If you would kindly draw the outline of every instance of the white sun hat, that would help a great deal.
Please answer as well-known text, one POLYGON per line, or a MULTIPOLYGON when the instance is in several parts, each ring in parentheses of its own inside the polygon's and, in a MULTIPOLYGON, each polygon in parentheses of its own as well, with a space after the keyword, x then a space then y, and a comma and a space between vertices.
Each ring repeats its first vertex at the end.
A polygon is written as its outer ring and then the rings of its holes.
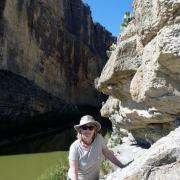
POLYGON ((80 132, 81 125, 82 126, 88 124, 93 124, 96 128, 98 132, 101 128, 101 124, 97 121, 95 121, 95 120, 92 116, 88 115, 83 116, 80 120, 80 124, 74 126, 75 130, 79 132, 80 132))

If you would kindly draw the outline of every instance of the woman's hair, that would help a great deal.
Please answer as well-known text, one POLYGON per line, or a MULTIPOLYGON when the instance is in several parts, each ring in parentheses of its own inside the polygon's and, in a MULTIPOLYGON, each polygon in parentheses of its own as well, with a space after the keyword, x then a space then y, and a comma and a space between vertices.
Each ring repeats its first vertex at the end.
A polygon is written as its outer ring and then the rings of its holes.
MULTIPOLYGON (((81 142, 82 139, 82 135, 79 131, 77 134, 77 140, 78 138, 81 142)), ((95 128, 93 139, 94 140, 97 135, 97 128, 95 128)))

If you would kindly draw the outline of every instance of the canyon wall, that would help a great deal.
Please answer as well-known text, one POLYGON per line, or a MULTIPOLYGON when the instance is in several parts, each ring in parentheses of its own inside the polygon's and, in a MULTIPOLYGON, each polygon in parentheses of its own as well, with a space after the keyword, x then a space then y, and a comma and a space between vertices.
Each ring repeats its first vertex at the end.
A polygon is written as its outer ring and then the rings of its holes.
POLYGON ((99 75, 102 68, 106 61, 106 51, 115 38, 99 24, 92 21, 90 8, 82 3, 81 0, 63 0, 59 1, 55 0, 51 1, 45 0, 34 1, 24 0, 19 1, 3 0, 0 5, 1 9, 1 31, 0 42, 1 51, 0 58, 0 69, 7 70, 25 77, 53 95, 58 97, 70 103, 78 103, 96 105, 99 103, 99 95, 92 85, 95 78, 99 75), (79 94, 81 91, 81 97, 79 94))
POLYGON ((91 106, 96 107, 100 106, 103 96, 95 89, 93 84, 96 77, 100 75, 102 68, 107 60, 106 51, 115 39, 114 36, 98 23, 93 23, 89 6, 85 4, 80 0, 2 0, 0 3, 0 71, 1 85, 0 116, 5 119, 14 117, 13 118, 18 120, 21 115, 32 116, 41 113, 41 114, 52 111, 60 113, 68 113, 68 108, 70 113, 78 112, 77 106, 91 106), (62 105, 61 109, 58 104, 62 105), (48 99, 51 97, 50 102, 48 99))

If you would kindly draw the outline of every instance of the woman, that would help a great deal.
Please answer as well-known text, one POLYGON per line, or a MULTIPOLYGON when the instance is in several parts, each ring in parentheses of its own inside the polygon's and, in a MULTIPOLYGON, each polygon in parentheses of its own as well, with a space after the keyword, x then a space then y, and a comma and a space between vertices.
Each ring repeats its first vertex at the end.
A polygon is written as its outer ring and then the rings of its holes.
POLYGON ((101 126, 99 122, 95 121, 93 117, 89 115, 88 115, 81 117, 80 124, 78 125, 73 126, 78 133, 77 137, 79 138, 70 146, 69 157, 69 165, 70 167, 68 173, 68 178, 71 180, 99 180, 100 164, 102 159, 102 155, 103 155, 113 163, 118 166, 118 167, 123 168, 124 166, 114 155, 107 147, 105 141, 101 135, 97 132, 101 129, 101 126))

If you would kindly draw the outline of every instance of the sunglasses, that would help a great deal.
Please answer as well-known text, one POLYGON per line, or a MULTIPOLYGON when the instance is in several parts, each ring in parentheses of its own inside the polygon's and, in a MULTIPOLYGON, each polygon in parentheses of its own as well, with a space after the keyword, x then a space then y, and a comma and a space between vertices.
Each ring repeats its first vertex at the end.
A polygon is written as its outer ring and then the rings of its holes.
POLYGON ((84 126, 86 125, 82 126, 81 127, 82 130, 87 130, 88 128, 91 132, 94 128, 94 126, 84 126))

